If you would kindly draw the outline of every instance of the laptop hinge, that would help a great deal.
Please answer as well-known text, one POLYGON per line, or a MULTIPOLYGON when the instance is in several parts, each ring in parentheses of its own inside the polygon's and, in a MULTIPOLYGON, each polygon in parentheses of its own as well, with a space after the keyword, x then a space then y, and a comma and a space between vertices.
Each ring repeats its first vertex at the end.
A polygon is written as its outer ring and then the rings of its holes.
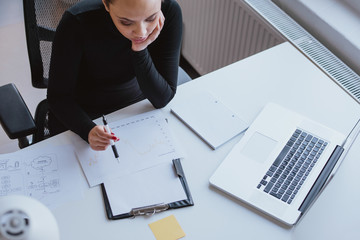
POLYGON ((301 205, 298 210, 303 214, 308 208, 323 188, 329 177, 333 169, 340 157, 344 150, 344 148, 338 145, 337 145, 330 157, 325 166, 322 170, 306 197, 301 205))

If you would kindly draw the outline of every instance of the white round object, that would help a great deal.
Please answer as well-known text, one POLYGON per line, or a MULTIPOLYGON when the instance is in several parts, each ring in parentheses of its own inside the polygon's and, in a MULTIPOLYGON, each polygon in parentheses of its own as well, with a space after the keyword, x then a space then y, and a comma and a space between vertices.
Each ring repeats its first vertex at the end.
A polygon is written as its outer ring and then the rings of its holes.
POLYGON ((29 197, 17 195, 7 196, 0 197, 0 240, 59 240, 59 231, 55 217, 53 215, 47 207, 35 199, 29 197))

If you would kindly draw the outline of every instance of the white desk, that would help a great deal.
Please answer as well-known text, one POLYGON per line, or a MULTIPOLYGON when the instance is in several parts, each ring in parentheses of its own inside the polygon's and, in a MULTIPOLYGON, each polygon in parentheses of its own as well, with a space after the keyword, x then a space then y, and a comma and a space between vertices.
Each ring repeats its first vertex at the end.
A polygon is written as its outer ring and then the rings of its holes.
MULTIPOLYGON (((181 161, 196 205, 192 207, 168 211, 149 217, 111 221, 106 218, 101 191, 99 187, 86 190, 84 199, 66 204, 54 210, 61 232, 61 239, 67 240, 92 239, 155 239, 148 224, 164 217, 174 214, 186 234, 185 239, 263 239, 269 236, 273 239, 329 239, 360 238, 360 209, 357 205, 360 201, 360 178, 357 172, 360 168, 358 157, 360 153, 360 140, 356 141, 337 174, 313 206, 295 228, 288 228, 257 211, 209 186, 208 179, 241 136, 235 138, 215 151, 212 150, 192 132, 170 113, 171 102, 163 111, 169 119, 170 126, 187 154, 187 158, 181 161), (355 195, 350 191, 350 187, 355 189, 355 195)), ((179 87, 177 95, 190 93, 202 88, 210 91, 231 108, 242 115, 250 123, 269 100, 295 110, 345 134, 349 133, 353 126, 360 117, 360 106, 342 90, 288 43, 285 43, 192 81, 179 87), (301 94, 307 97, 302 100, 301 94)), ((148 101, 144 101, 110 115, 109 121, 126 117, 152 109, 148 101)), ((67 141, 71 133, 67 132, 39 144, 39 147, 61 141, 67 141)))

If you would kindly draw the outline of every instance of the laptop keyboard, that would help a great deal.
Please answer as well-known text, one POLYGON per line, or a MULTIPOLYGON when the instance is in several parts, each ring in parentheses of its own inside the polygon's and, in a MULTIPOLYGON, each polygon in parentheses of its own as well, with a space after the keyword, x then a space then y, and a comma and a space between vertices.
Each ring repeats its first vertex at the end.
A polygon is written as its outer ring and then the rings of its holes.
POLYGON ((292 202, 296 195, 318 160, 328 143, 327 142, 299 129, 296 130, 280 153, 263 178, 257 186, 258 189, 263 189, 263 191, 289 204, 292 202))

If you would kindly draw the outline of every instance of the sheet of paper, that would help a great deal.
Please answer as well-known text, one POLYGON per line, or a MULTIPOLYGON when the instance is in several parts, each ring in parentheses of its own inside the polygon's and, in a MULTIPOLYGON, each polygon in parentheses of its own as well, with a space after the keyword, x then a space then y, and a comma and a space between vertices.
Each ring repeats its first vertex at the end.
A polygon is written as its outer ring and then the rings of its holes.
POLYGON ((115 143, 118 151, 120 162, 117 162, 110 146, 106 151, 95 151, 90 148, 89 144, 81 140, 75 142, 77 155, 87 179, 90 187, 103 183, 106 179, 110 179, 130 174, 140 170, 154 166, 162 162, 169 161, 173 159, 181 157, 181 154, 174 142, 174 141, 165 118, 160 110, 155 110, 132 117, 109 123, 110 128, 115 135, 121 139, 115 143))
POLYGON ((142 207, 162 203, 170 203, 181 200, 187 199, 186 193, 177 175, 173 166, 172 161, 168 161, 168 162, 157 165, 153 167, 142 170, 130 175, 110 180, 104 182, 105 187, 112 211, 113 211, 113 216, 130 212, 134 208, 142 207))
POLYGON ((175 217, 174 215, 171 215, 167 217, 159 220, 155 222, 148 224, 157 240, 176 240, 181 238, 185 236, 185 234, 175 217))
POLYGON ((72 145, 61 145, 63 146, 50 147, 37 149, 26 148, 13 153, 0 155, 0 196, 16 194, 33 197, 43 203, 50 208, 54 208, 62 204, 72 200, 76 200, 81 198, 83 193, 84 179, 72 145))

